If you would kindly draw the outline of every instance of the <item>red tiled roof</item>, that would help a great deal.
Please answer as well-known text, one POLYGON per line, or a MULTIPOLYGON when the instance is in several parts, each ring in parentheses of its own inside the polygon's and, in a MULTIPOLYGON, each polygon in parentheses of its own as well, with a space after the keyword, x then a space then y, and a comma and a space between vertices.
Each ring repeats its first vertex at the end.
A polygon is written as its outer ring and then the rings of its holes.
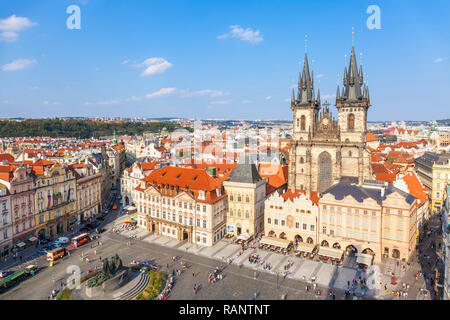
POLYGON ((373 133, 372 132, 368 132, 366 135, 366 141, 368 142, 377 141, 377 139, 373 133))
MULTIPOLYGON (((286 192, 281 195, 286 202, 289 198, 290 201, 293 201, 293 199, 298 198, 300 194, 306 195, 306 191, 304 190, 295 190, 294 193, 291 189, 287 189, 286 192)), ((309 197, 310 200, 316 205, 318 205, 319 199, 318 192, 314 191, 311 191, 309 197)))

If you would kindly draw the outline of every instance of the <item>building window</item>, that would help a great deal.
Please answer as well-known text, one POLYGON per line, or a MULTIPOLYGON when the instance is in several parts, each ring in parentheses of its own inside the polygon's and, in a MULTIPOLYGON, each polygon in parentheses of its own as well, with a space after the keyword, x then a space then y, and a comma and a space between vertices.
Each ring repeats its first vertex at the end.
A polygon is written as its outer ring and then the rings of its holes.
POLYGON ((313 225, 310 226, 310 231, 315 231, 315 226, 313 225))
POLYGON ((397 232, 397 241, 402 241, 402 233, 401 232, 397 232))
POLYGON ((267 221, 268 224, 271 224, 271 218, 268 218, 267 221))
POLYGON ((285 220, 281 220, 281 226, 285 226, 285 220))
POLYGON ((246 202, 249 203, 250 202, 249 197, 250 196, 246 196, 246 202))
POLYGON ((303 224, 303 230, 307 230, 307 224, 303 224))
POLYGON ((300 228, 300 226, 299 222, 296 222, 295 224, 295 228, 298 229, 300 228))
POLYGON ((249 217, 249 213, 250 212, 246 211, 245 216, 248 220, 249 217))
POLYGON ((390 235, 389 231, 385 231, 385 237, 386 239, 390 239, 390 235))
POLYGON ((323 234, 326 234, 326 226, 323 226, 323 234))
POLYGON ((274 219, 274 224, 277 225, 278 225, 278 219, 274 219))
POLYGON ((301 130, 304 131, 305 131, 306 127, 306 119, 305 115, 302 115, 301 118, 301 130))
POLYGON ((354 126, 355 116, 353 114, 349 114, 348 119, 348 130, 354 130, 354 126))
POLYGON ((397 224, 398 228, 402 228, 402 219, 398 219, 397 222, 397 224))
POLYGON ((207 225, 206 220, 203 220, 203 228, 207 228, 207 225))

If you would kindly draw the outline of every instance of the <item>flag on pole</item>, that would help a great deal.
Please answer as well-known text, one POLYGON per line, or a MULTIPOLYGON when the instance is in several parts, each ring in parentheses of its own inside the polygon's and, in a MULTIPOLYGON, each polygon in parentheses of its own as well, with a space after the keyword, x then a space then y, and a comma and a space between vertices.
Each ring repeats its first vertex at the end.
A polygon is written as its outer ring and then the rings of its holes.
POLYGON ((68 202, 70 199, 70 193, 71 189, 69 185, 68 195, 67 200, 68 202))
POLYGON ((47 208, 50 207, 51 199, 51 194, 48 194, 48 199, 47 208))

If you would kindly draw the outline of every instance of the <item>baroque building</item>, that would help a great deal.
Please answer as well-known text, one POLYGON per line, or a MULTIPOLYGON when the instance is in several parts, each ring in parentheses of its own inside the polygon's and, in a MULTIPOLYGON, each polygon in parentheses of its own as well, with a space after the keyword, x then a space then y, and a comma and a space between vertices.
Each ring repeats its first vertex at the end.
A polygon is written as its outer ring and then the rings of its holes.
POLYGON ((325 102, 323 110, 320 98, 320 90, 315 95, 314 80, 314 73, 310 72, 307 54, 304 59, 303 70, 299 75, 297 96, 293 88, 291 103, 291 108, 293 112, 293 136, 291 158, 289 165, 289 181, 288 188, 292 190, 304 190, 308 193, 312 191, 322 192, 341 180, 342 177, 350 177, 351 182, 362 183, 364 179, 371 179, 370 154, 366 144, 367 122, 367 113, 370 103, 368 87, 363 82, 363 73, 361 65, 358 71, 354 47, 352 49, 349 66, 344 71, 342 92, 338 85, 335 104, 338 111, 337 121, 325 102))

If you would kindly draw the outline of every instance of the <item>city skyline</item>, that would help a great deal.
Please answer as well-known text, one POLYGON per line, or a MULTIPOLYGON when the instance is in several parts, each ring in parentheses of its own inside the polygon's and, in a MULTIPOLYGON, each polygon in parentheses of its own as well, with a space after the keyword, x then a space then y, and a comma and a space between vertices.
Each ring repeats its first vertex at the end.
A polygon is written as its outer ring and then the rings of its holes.
POLYGON ((304 59, 306 34, 308 57, 315 75, 316 89, 320 87, 322 102, 328 101, 334 106, 337 83, 341 86, 344 67, 348 63, 352 44, 352 27, 355 32, 354 43, 357 56, 369 81, 372 107, 368 114, 368 121, 387 121, 391 119, 428 120, 448 118, 444 91, 450 84, 447 76, 449 44, 442 31, 448 29, 449 22, 441 18, 449 5, 444 2, 432 3, 380 2, 381 29, 367 29, 369 1, 350 1, 343 3, 324 2, 315 4, 290 1, 280 4, 249 1, 208 4, 201 2, 175 2, 171 5, 156 3, 141 3, 136 7, 102 1, 61 1, 56 4, 49 2, 37 6, 29 1, 22 1, 17 5, 1 4, 0 37, 1 87, 0 91, 1 117, 21 117, 34 118, 74 116, 98 117, 155 118, 171 117, 180 118, 291 120, 290 100, 291 88, 297 84, 299 65, 304 59), (81 30, 69 30, 66 25, 68 5, 79 5, 81 12, 81 30))

